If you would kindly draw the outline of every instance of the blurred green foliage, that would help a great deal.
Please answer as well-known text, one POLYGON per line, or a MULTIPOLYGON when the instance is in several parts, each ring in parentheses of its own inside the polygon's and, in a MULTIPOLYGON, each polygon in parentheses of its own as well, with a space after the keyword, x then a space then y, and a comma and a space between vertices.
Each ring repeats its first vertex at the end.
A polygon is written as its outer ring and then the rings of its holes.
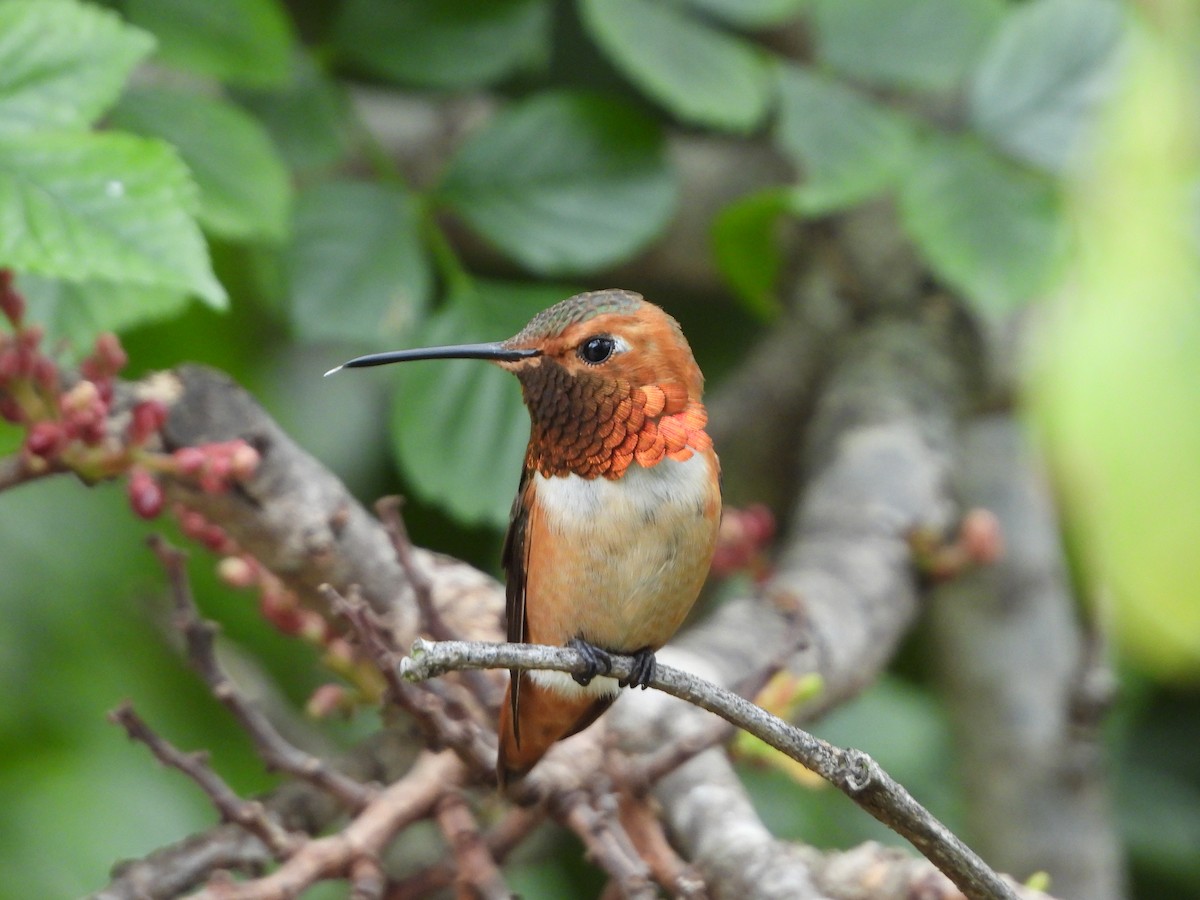
MULTIPOLYGON (((1142 897, 1200 893, 1200 728, 1195 687, 1200 669, 1200 517, 1200 345, 1195 268, 1196 21, 1187 0, 1143 4, 1110 0, 618 0, 0 0, 0 266, 14 268, 32 311, 69 358, 103 330, 121 330, 136 371, 194 358, 226 369, 262 397, 281 423, 366 498, 399 488, 414 497, 408 518, 420 542, 492 566, 527 427, 515 387, 502 373, 470 363, 319 382, 319 373, 348 354, 406 343, 502 338, 566 293, 646 250, 677 213, 680 175, 664 136, 670 126, 769 141, 798 171, 795 180, 735 201, 713 222, 710 254, 743 309, 687 310, 681 317, 711 376, 729 363, 754 326, 775 316, 784 261, 771 237, 780 219, 827 217, 874 198, 893 199, 903 229, 935 275, 993 321, 1038 300, 1048 325, 1029 383, 1061 483, 1086 589, 1106 588, 1124 661, 1139 674, 1114 728, 1121 808, 1142 897), (501 108, 423 183, 410 183, 360 119, 347 89, 355 80, 414 97, 484 88, 501 108), (500 261, 486 276, 470 271, 452 248, 452 218, 491 246, 500 261)), ((53 480, 0 494, 1 793, 7 810, 0 832, 0 896, 73 896, 103 883, 108 865, 203 827, 213 816, 199 795, 102 720, 123 695, 183 748, 210 747, 221 772, 247 792, 269 785, 241 735, 182 667, 162 628, 161 578, 118 491, 53 480)), ((958 817, 945 728, 928 691, 891 676, 820 727, 826 737, 865 748, 950 823, 958 817)), ((262 628, 251 601, 220 587, 203 557, 192 564, 202 604, 226 625, 228 652, 259 662, 293 705, 325 678, 311 652, 262 628)), ((746 777, 767 821, 782 835, 833 847, 885 834, 841 798, 747 766, 746 777)), ((575 846, 561 837, 553 865, 518 861, 512 880, 528 898, 597 890, 575 846)), ((20 437, 5 425, 0 447, 11 451, 20 437)))

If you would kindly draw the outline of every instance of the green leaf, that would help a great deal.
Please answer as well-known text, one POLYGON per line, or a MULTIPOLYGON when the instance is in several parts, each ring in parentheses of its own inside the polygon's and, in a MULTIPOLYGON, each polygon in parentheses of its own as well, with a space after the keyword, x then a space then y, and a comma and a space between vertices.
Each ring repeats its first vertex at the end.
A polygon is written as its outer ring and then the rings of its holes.
POLYGON ((629 258, 663 230, 673 212, 677 190, 658 127, 648 117, 617 101, 592 95, 545 93, 509 108, 463 146, 448 170, 439 194, 475 228, 513 259, 535 272, 546 274, 578 273, 611 265, 629 258))
POLYGON ((781 24, 796 16, 810 0, 687 0, 688 4, 736 27, 751 29, 765 28, 781 24))
POLYGON ((117 133, 28 135, 0 139, 0 266, 78 282, 98 280, 191 292, 215 307, 225 307, 226 293, 211 271, 206 244, 191 214, 196 206, 196 189, 187 170, 172 149, 160 142, 117 133))
POLYGON ((344 97, 332 80, 325 75, 308 54, 297 54, 293 60, 291 77, 285 86, 272 91, 234 90, 233 97, 261 121, 290 167, 300 173, 333 166, 345 156, 351 143, 351 127, 344 97))
POLYGON ((749 310, 764 320, 770 320, 780 312, 781 307, 776 291, 783 260, 776 238, 776 228, 781 215, 791 208, 790 192, 785 188, 770 188, 742 198, 725 208, 716 218, 713 228, 714 260, 723 277, 749 310))
MULTIPOLYGON (((465 523, 487 523, 502 527, 507 521, 523 464, 529 429, 517 379, 496 367, 478 360, 440 360, 402 365, 392 413, 392 431, 396 455, 410 485, 425 499, 440 504, 465 523)), ((421 340, 427 346, 483 340, 501 340, 518 332, 534 314, 572 293, 552 286, 479 283, 477 294, 456 296, 445 311, 431 321, 421 340)))
POLYGON ((345 57, 374 73, 408 84, 439 88, 459 88, 485 85, 548 57, 550 6, 543 0, 406 0, 351 0, 342 11, 335 28, 335 44, 345 57))
POLYGON ((1006 7, 1002 0, 815 0, 814 13, 819 59, 838 71, 853 78, 884 86, 936 91, 952 90, 960 83, 978 57, 978 53, 999 22, 1006 7))
POLYGON ((288 78, 293 39, 290 21, 279 0, 127 0, 126 11, 129 20, 153 33, 159 40, 161 57, 170 64, 235 84, 253 87, 269 87, 285 83, 288 78))
POLYGON ((297 333, 308 340, 335 339, 377 342, 394 338, 411 328, 427 304, 431 290, 431 274, 420 232, 421 218, 416 199, 404 189, 367 182, 339 181, 319 184, 299 194, 294 220, 292 242, 285 255, 286 278, 290 286, 290 316, 297 333))
POLYGON ((998 33, 989 44, 973 80, 970 93, 970 112, 973 123, 999 146, 1017 158, 1054 172, 1062 172, 1073 159, 1102 102, 1110 96, 1118 75, 1126 31, 1124 8, 1109 0, 1040 0, 1013 8, 998 33))
POLYGON ((578 0, 585 27, 613 62, 630 80, 684 122, 735 132, 749 132, 761 122, 771 100, 771 78, 766 56, 750 42, 709 25, 677 5, 656 0, 578 0))
POLYGON ((900 206, 903 224, 937 274, 972 299, 988 313, 1003 313, 1030 300, 1045 286, 1060 249, 1056 204, 1052 189, 1046 181, 1018 169, 976 143, 966 140, 934 139, 919 152, 919 159, 901 187, 900 206))
POLYGON ((105 331, 122 331, 131 327, 169 319, 181 312, 189 302, 186 292, 156 286, 118 285, 101 281, 83 282, 70 282, 20 274, 19 286, 28 301, 31 319, 43 325, 52 341, 65 340, 79 353, 89 350, 97 335, 105 331))
POLYGON ((154 41, 148 34, 124 24, 116 13, 66 0, 11 0, 0 5, 0 135, 39 130, 86 128, 116 99, 131 71, 153 49, 154 41))
POLYGON ((776 131, 777 144, 804 170, 804 183, 793 193, 796 210, 814 216, 851 206, 891 186, 910 160, 913 136, 908 123, 901 116, 878 105, 840 82, 798 67, 787 66, 780 69, 780 108, 776 131))
POLYGON ((193 174, 200 193, 199 221, 210 233, 234 240, 257 238, 278 241, 285 236, 291 189, 289 175, 264 129, 247 113, 225 101, 183 91, 149 88, 127 92, 112 114, 113 126, 151 137, 159 137, 174 145, 193 174))

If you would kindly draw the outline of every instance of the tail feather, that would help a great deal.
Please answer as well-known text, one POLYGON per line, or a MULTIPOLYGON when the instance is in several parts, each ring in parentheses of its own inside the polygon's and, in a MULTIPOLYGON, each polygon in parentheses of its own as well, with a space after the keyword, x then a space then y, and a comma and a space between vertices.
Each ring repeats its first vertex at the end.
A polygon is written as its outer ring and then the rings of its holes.
POLYGON ((514 720, 511 702, 511 683, 501 706, 499 721, 499 750, 497 764, 497 775, 501 787, 523 776, 537 763, 553 744, 582 730, 591 724, 612 704, 616 695, 564 694, 540 684, 524 674, 520 674, 519 706, 514 720))

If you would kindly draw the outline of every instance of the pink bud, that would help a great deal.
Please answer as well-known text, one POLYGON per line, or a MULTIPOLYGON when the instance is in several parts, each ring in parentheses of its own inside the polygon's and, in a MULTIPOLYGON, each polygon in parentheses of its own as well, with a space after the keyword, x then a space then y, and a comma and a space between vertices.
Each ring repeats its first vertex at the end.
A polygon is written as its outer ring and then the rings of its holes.
POLYGON ((10 423, 17 424, 24 420, 24 413, 20 406, 14 397, 6 394, 0 394, 0 416, 10 423))
POLYGON ((195 475, 204 465, 207 459, 206 454, 198 448, 189 446, 178 449, 172 454, 178 473, 186 475, 195 475))
POLYGON ((103 367, 107 375, 114 375, 123 369, 128 362, 128 358, 116 335, 110 332, 105 332, 98 336, 95 344, 94 357, 103 367))
POLYGON ((127 489, 132 508, 137 515, 144 519, 151 519, 155 517, 161 512, 164 501, 164 494, 161 487, 145 469, 136 466, 131 469, 127 489))
POLYGON ((961 522, 959 540, 970 559, 977 564, 984 565, 995 563, 1003 556, 1004 550, 1003 530, 996 515, 989 510, 981 508, 975 508, 968 511, 961 522))
POLYGON ((68 391, 60 396, 59 401, 60 410, 65 415, 70 416, 74 414, 87 413, 91 411, 95 405, 102 402, 96 384, 88 380, 82 380, 68 391))
POLYGON ((51 421, 39 421, 34 424, 28 433, 25 442, 25 447, 29 453, 42 458, 49 459, 58 453, 66 437, 61 425, 57 422, 51 421))
POLYGON ((194 540, 201 541, 208 526, 207 520, 202 513, 182 506, 177 514, 181 529, 185 535, 194 540))
POLYGON ((257 580, 257 568, 254 562, 242 556, 227 556, 222 559, 218 565, 218 576, 229 586, 237 588, 244 588, 252 586, 257 580))
POLYGON ((245 481, 252 477, 260 462, 260 456, 257 450, 243 441, 236 442, 229 459, 231 475, 239 481, 245 481))
POLYGON ((138 403, 133 407, 128 435, 129 442, 136 445, 143 444, 153 435, 161 429, 167 418, 167 410, 164 404, 156 400, 147 400, 138 403))
POLYGON ((25 303, 23 297, 14 289, 11 270, 3 269, 0 273, 0 311, 10 322, 15 329, 21 326, 25 311, 25 303))
POLYGON ((52 394, 57 392, 59 383, 57 367, 52 360, 44 356, 39 355, 34 359, 31 373, 35 386, 44 392, 52 394))
POLYGON ((331 683, 327 683, 318 687, 310 697, 305 706, 306 713, 313 718, 325 718, 343 709, 346 705, 348 698, 347 692, 343 686, 331 683))

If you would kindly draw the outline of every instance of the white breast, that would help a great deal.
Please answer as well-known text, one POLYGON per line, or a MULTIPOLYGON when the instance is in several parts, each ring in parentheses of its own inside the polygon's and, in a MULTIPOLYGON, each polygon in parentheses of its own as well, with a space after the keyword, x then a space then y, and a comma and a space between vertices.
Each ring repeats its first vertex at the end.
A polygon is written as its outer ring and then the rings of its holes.
MULTIPOLYGON (((716 522, 709 516, 715 474, 704 456, 697 453, 684 462, 667 459, 648 469, 633 463, 620 480, 586 479, 573 475, 550 477, 536 475, 536 496, 546 537, 572 549, 569 561, 547 566, 528 587, 566 601, 549 604, 556 609, 568 608, 571 614, 561 622, 546 622, 541 632, 558 644, 577 636, 606 649, 628 652, 665 643, 686 616, 706 576, 715 540, 716 522)), ((567 691, 578 689, 567 679, 537 676, 567 691)), ((541 605, 531 596, 527 615, 536 616, 541 605)), ((590 690, 597 693, 612 688, 597 678, 590 690)))

